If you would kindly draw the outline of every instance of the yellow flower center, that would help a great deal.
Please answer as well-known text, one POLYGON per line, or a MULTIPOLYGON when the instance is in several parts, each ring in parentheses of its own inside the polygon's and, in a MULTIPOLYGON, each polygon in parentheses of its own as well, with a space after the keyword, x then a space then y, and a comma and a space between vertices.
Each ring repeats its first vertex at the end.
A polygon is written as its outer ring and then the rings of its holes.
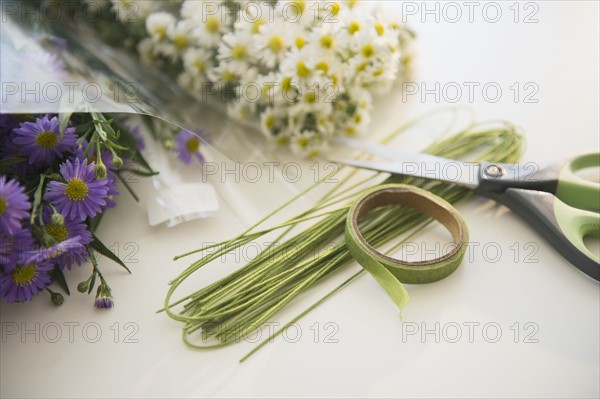
POLYGON ((354 8, 357 4, 357 0, 350 0, 347 5, 350 9, 354 8))
POLYGON ((279 145, 284 145, 288 143, 289 142, 289 138, 287 136, 283 135, 278 135, 276 139, 276 143, 279 145))
POLYGON ((58 142, 58 137, 54 132, 48 131, 41 131, 36 137, 36 143, 41 147, 47 149, 51 149, 55 148, 58 142))
POLYGON ((262 19, 260 19, 252 23, 251 32, 251 33, 255 34, 259 33, 260 27, 261 26, 266 24, 266 22, 262 19))
POLYGON ((223 81, 227 83, 231 83, 235 81, 237 79, 237 75, 234 72, 227 70, 225 71, 224 71, 222 75, 223 81))
POLYGON ((331 15, 333 16, 337 16, 339 13, 341 9, 341 5, 337 2, 335 2, 331 4, 327 4, 327 5, 331 10, 331 15))
POLYGON ((4 214, 5 210, 8 208, 8 204, 7 203, 4 199, 0 197, 0 216, 4 214))
POLYGON ((320 38, 320 43, 323 48, 330 49, 333 47, 334 41, 332 36, 330 35, 326 35, 320 38))
POLYGON ((284 77, 281 83, 282 87, 282 89, 286 91, 290 89, 292 85, 292 78, 290 77, 284 77))
POLYGON ((46 231, 57 241, 55 242, 60 242, 65 241, 68 237, 68 232, 65 226, 64 225, 52 224, 47 224, 46 227, 46 231))
POLYGON ((243 60, 246 58, 247 54, 247 50, 245 46, 241 45, 236 45, 232 48, 231 53, 231 55, 233 59, 238 60, 243 60))
POLYGON ((298 49, 302 49, 305 46, 306 42, 305 38, 301 36, 298 36, 295 41, 296 46, 298 49))
POLYGON ((310 70, 303 61, 301 61, 297 63, 297 67, 296 68, 298 76, 304 78, 309 77, 311 72, 310 70))
POLYGON ((370 58, 375 55, 375 50, 372 44, 367 44, 363 46, 361 50, 361 54, 366 58, 370 58))
POLYGON ((37 265, 31 263, 27 265, 17 265, 15 269, 12 272, 12 279, 14 283, 18 286, 22 286, 29 285, 35 278, 38 274, 38 269, 37 265))
POLYGON ((79 179, 73 179, 66 185, 65 194, 70 200, 75 201, 80 201, 86 198, 88 194, 88 186, 84 182, 79 179))
POLYGON ((196 60, 194 63, 194 65, 200 73, 201 73, 205 72, 206 68, 205 62, 202 60, 196 60))
POLYGON ((179 35, 174 38, 173 42, 176 47, 181 50, 187 48, 189 45, 189 41, 187 36, 183 35, 179 35))
POLYGON ((307 137, 303 136, 298 138, 297 143, 298 146, 304 149, 310 144, 310 139, 307 137))
POLYGON ((364 62, 366 63, 363 63, 357 66, 356 71, 360 73, 361 72, 362 72, 367 69, 368 63, 364 62))
POLYGON ((208 17, 206 21, 206 29, 209 33, 214 34, 218 33, 220 30, 221 24, 218 18, 216 17, 208 17))
POLYGON ((309 92, 305 97, 305 101, 310 104, 314 104, 315 103, 317 98, 316 93, 312 92, 309 92))
POLYGON ((316 69, 319 70, 323 71, 326 75, 328 73, 330 68, 328 63, 324 61, 323 62, 319 62, 316 66, 316 69))
POLYGON ((348 29, 349 33, 352 35, 361 30, 361 26, 359 22, 355 21, 354 21, 350 23, 348 29))
POLYGON ((285 47, 285 43, 282 37, 278 35, 272 37, 271 38, 268 42, 269 47, 273 52, 278 53, 282 51, 285 47))
POLYGON ((297 11, 298 11, 298 15, 302 15, 304 13, 306 6, 306 2, 303 0, 298 0, 290 3, 291 5, 290 9, 297 11))
POLYGON ((383 36, 385 33, 385 28, 383 24, 379 22, 375 24, 375 27, 376 31, 379 36, 383 36))
POLYGON ((185 144, 186 150, 190 153, 195 153, 199 150, 200 146, 200 141, 196 138, 191 138, 186 141, 186 146, 185 144))
POLYGON ((275 118, 272 116, 268 116, 265 120, 265 126, 270 129, 274 126, 275 122, 275 118))
POLYGON ((164 26, 158 26, 160 27, 156 27, 155 32, 156 35, 158 36, 159 40, 163 40, 166 36, 166 27, 164 26))

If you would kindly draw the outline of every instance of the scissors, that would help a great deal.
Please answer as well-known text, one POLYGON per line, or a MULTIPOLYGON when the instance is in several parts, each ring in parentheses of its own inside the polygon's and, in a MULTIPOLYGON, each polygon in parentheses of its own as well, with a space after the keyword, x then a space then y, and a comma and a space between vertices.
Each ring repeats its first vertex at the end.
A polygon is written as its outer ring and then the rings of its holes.
POLYGON ((600 183, 589 181, 577 176, 576 172, 585 168, 600 167, 600 152, 581 155, 540 169, 536 164, 508 164, 487 162, 479 163, 464 162, 421 153, 406 152, 378 144, 374 144, 351 138, 337 137, 333 141, 388 160, 386 161, 345 159, 332 161, 342 164, 365 169, 446 181, 474 189, 476 194, 492 199, 508 207, 531 225, 566 259, 585 274, 600 282, 600 257, 585 246, 584 238, 591 235, 600 236, 600 183))

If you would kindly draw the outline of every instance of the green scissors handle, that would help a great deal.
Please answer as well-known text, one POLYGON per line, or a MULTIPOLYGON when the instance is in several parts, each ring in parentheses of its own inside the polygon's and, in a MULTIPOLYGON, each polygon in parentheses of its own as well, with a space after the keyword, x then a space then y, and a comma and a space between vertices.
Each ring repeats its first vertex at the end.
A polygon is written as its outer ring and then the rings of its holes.
POLYGON ((479 194, 493 199, 507 206, 527 221, 542 235, 570 262, 590 277, 600 282, 600 256, 586 247, 584 240, 586 236, 600 236, 600 184, 582 179, 575 174, 579 170, 591 167, 600 167, 600 152, 583 155, 545 169, 532 171, 517 165, 483 163, 480 168, 480 185, 475 191, 479 194))
POLYGON ((562 168, 558 177, 558 184, 556 192, 556 196, 566 203, 574 207, 581 209, 586 209, 598 212, 600 209, 600 184, 586 180, 576 175, 576 172, 586 168, 596 167, 600 167, 600 153, 591 153, 576 157, 565 164, 562 168))

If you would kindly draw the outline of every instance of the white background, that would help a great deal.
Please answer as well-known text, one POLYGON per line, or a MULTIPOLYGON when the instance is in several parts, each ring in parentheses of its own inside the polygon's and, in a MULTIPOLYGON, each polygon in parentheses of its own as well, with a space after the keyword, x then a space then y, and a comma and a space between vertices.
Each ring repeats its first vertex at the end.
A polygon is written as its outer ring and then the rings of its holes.
MULTIPOLYGON (((107 213, 98 235, 110 246, 119 247, 121 256, 129 255, 130 277, 109 262, 102 263, 116 299, 116 307, 110 311, 94 310, 92 298, 76 293, 57 309, 43 297, 25 305, 0 307, 2 326, 0 392, 2 397, 328 397, 598 397, 600 393, 600 294, 598 284, 580 273, 516 216, 481 199, 459 205, 469 225, 472 241, 482 243, 471 250, 460 269, 442 282, 408 288, 411 296, 402 324, 392 303, 375 281, 365 275, 299 322, 302 334, 296 344, 281 336, 241 365, 237 360, 256 345, 247 341, 219 350, 202 352, 186 349, 181 340, 181 325, 154 311, 161 307, 168 282, 188 264, 186 260, 173 262, 172 257, 209 241, 228 239, 245 227, 224 205, 217 217, 189 222, 172 228, 147 226, 144 207, 123 193, 118 208, 107 213), (533 242, 539 250, 531 256, 536 263, 525 262, 525 250, 514 260, 513 243, 522 247, 533 242), (440 342, 432 335, 406 335, 407 327, 434 329, 439 322, 440 342), (498 262, 489 262, 494 253, 484 254, 480 247, 494 241, 503 250, 498 262), (454 336, 458 324, 463 334, 458 343, 449 342, 454 336), (24 329, 35 329, 39 322, 39 343, 34 333, 22 335, 24 329), (478 323, 469 343, 467 323, 478 323), (16 335, 4 335, 9 325, 20 329, 16 335), (57 343, 50 343, 59 325, 62 335, 57 343), (90 343, 98 326, 102 334, 97 343, 90 343), (499 326, 502 335, 495 344, 491 342, 499 326), (69 323, 77 323, 70 343, 69 323)), ((479 119, 508 119, 524 129, 528 141, 523 160, 549 162, 599 147, 599 2, 545 1, 519 5, 519 22, 515 22, 513 2, 499 2, 503 17, 496 24, 485 20, 480 3, 469 23, 466 5, 457 2, 464 14, 459 22, 435 21, 435 15, 411 15, 407 21, 417 33, 414 81, 432 87, 436 83, 497 82, 504 91, 497 103, 491 103, 476 89, 473 104, 465 93, 461 103, 473 107, 479 119), (537 84, 536 103, 524 103, 525 90, 516 103, 510 85, 537 84), (534 10, 537 23, 523 23, 524 17, 534 10)), ((378 101, 372 125, 373 137, 381 136, 423 112, 449 105, 448 98, 410 96, 406 102, 399 91, 378 101)), ((353 265, 334 279, 309 292, 276 320, 284 323, 359 266, 353 265)), ((72 289, 88 276, 88 267, 68 273, 72 289)), ((207 279, 226 274, 231 269, 214 265, 203 274, 207 279)), ((135 185, 140 194, 150 195, 151 188, 148 181, 135 185)), ((431 138, 425 137, 422 143, 406 142, 406 147, 423 147, 431 138)), ((399 2, 385 3, 390 12, 402 9, 399 2)), ((421 12, 423 3, 413 3, 421 12)))

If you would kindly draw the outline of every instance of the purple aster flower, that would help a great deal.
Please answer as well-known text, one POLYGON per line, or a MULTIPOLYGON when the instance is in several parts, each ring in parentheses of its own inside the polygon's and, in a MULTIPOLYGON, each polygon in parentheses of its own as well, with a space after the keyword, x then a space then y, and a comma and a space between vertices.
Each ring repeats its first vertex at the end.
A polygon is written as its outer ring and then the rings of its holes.
POLYGON ((110 289, 108 285, 103 281, 102 281, 97 290, 97 292, 94 307, 99 308, 108 309, 113 307, 114 305, 112 294, 110 289))
POLYGON ((65 266, 70 270, 73 264, 80 265, 87 260, 88 254, 85 245, 89 244, 93 239, 91 234, 84 223, 80 221, 73 220, 66 218, 62 224, 56 223, 52 220, 52 212, 49 208, 45 208, 44 215, 45 230, 54 240, 58 244, 77 237, 76 245, 71 245, 69 249, 65 251, 63 247, 63 252, 56 257, 56 261, 62 270, 65 266))
POLYGON ((176 150, 178 154, 178 158, 182 160, 186 164, 190 164, 193 156, 201 163, 204 163, 204 158, 200 151, 201 141, 200 137, 196 134, 189 131, 190 130, 183 129, 176 137, 176 150))
POLYGON ((0 273, 3 271, 7 273, 14 269, 19 259, 24 253, 33 249, 34 241, 31 232, 28 228, 22 228, 13 234, 7 236, 1 233, 0 234, 0 273))
POLYGON ((56 117, 49 119, 48 114, 40 118, 36 118, 36 122, 25 122, 20 124, 20 128, 14 129, 15 137, 13 141, 19 148, 19 152, 25 156, 29 156, 29 163, 32 164, 38 163, 46 166, 56 159, 62 158, 64 154, 73 150, 77 144, 76 141, 75 128, 71 127, 66 129, 62 138, 60 136, 59 123, 56 117))
POLYGON ((113 172, 112 177, 110 171, 107 176, 107 186, 108 188, 106 200, 106 204, 105 208, 107 208, 107 209, 116 207, 117 204, 114 198, 120 194, 116 187, 116 176, 113 172))
POLYGON ((0 232, 10 235, 21 229, 21 225, 20 220, 28 216, 28 210, 32 207, 26 194, 25 196, 23 187, 15 180, 7 180, 6 176, 0 175, 0 232))
POLYGON ((47 191, 44 198, 52 203, 61 214, 68 218, 75 220, 83 221, 88 217, 92 218, 99 213, 106 204, 106 199, 108 191, 107 180, 96 180, 94 172, 94 162, 88 164, 86 160, 80 161, 77 157, 72 162, 68 160, 60 166, 60 173, 66 183, 55 181, 51 181, 48 185, 47 191))
POLYGON ((11 272, 5 274, 0 277, 0 296, 6 299, 7 303, 31 301, 32 297, 36 295, 52 282, 48 273, 53 269, 53 264, 47 261, 36 263, 29 263, 20 261, 11 272))
MULTIPOLYGON (((104 207, 107 209, 116 207, 116 203, 113 198, 120 194, 117 190, 116 186, 117 178, 114 167, 112 167, 113 157, 112 153, 107 150, 101 150, 101 157, 103 164, 107 166, 107 174, 106 178, 108 190, 106 198, 106 204, 104 207)), ((77 148, 75 152, 76 157, 81 161, 87 160, 88 164, 96 160, 96 152, 92 144, 88 144, 87 140, 83 140, 80 147, 77 148), (87 156, 84 154, 87 149, 87 156)))

